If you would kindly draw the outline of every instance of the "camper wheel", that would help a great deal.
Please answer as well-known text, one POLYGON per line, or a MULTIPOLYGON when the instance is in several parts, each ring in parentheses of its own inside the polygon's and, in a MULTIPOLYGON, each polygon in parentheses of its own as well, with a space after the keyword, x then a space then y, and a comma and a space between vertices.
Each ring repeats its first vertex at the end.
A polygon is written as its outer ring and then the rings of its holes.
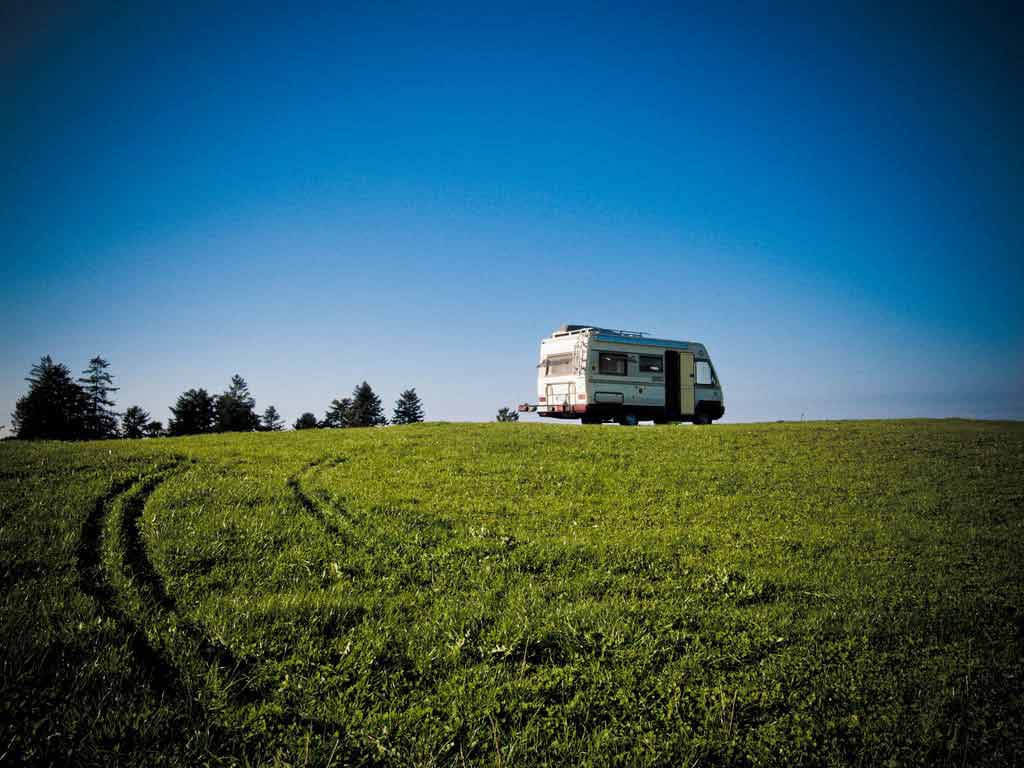
POLYGON ((638 425, 638 418, 635 412, 627 412, 618 419, 620 425, 634 427, 638 425))
POLYGON ((699 425, 709 425, 713 422, 709 415, 702 413, 697 413, 694 418, 694 424, 699 425))

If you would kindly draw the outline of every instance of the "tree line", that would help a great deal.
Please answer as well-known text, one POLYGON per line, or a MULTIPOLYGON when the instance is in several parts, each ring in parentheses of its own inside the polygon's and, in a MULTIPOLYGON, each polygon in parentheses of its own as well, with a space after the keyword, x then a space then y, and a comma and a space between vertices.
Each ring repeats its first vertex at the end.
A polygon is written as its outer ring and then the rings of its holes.
MULTIPOLYGON (((93 358, 77 380, 66 365, 54 362, 48 354, 32 367, 28 378, 28 392, 17 400, 11 420, 15 436, 21 439, 48 439, 71 440, 173 436, 227 432, 281 431, 285 424, 274 405, 270 405, 259 415, 256 411, 256 404, 243 377, 235 373, 226 391, 213 396, 204 388, 190 389, 180 395, 170 409, 172 416, 166 428, 137 404, 120 413, 115 410, 114 393, 118 391, 108 361, 99 355, 93 358)), ((322 419, 305 412, 293 425, 293 429, 367 427, 388 424, 380 399, 365 380, 354 389, 351 396, 333 400, 322 419)), ((424 421, 423 405, 414 388, 403 391, 396 402, 390 424, 409 424, 424 421)))

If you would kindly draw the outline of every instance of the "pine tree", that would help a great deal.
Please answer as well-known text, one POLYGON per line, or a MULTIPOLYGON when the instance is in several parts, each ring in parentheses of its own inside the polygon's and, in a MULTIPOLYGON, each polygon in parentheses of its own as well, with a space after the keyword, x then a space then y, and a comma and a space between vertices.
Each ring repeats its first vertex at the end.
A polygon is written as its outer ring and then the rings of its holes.
POLYGON ((293 426, 293 429, 297 430, 310 429, 315 429, 318 427, 318 423, 314 414, 309 412, 305 412, 296 421, 293 426))
POLYGON ((423 410, 421 401, 414 388, 410 388, 402 393, 396 402, 392 420, 392 424, 409 424, 422 422, 424 418, 423 410))
POLYGON ((349 398, 334 399, 320 424, 324 428, 341 428, 351 426, 349 422, 352 406, 352 400, 349 398))
POLYGON ((214 400, 205 389, 189 389, 179 397, 175 405, 170 408, 172 415, 168 428, 169 434, 173 436, 208 433, 213 431, 214 423, 214 400))
POLYGON ((259 418, 255 411, 255 402, 250 393, 245 379, 239 375, 235 374, 228 389, 216 398, 215 407, 215 431, 222 432, 253 431, 259 426, 259 418))
POLYGON ((387 423, 380 399, 373 391, 369 384, 365 381, 353 390, 351 407, 349 411, 349 425, 355 427, 364 427, 382 425, 387 423))
POLYGON ((284 423, 274 405, 269 405, 265 410, 261 419, 261 429, 264 431, 282 431, 284 423))
POLYGON ((514 411, 507 407, 502 407, 497 414, 496 420, 499 422, 517 422, 519 419, 519 415, 517 411, 514 411))
POLYGON ((150 422, 150 414, 137 405, 133 405, 124 412, 122 419, 122 436, 131 439, 138 439, 144 436, 146 429, 150 422))
POLYGON ((161 420, 153 420, 146 424, 143 431, 145 437, 150 438, 161 437, 165 435, 161 420))
POLYGON ((112 392, 117 392, 118 388, 113 386, 113 376, 107 371, 110 363, 100 356, 96 356, 89 361, 89 365, 78 380, 86 394, 87 402, 85 417, 85 426, 88 437, 94 439, 103 439, 117 436, 117 415, 112 409, 114 403, 109 396, 112 392))
POLYGON ((70 370, 65 365, 55 362, 47 355, 41 358, 39 363, 33 366, 26 380, 29 384, 29 392, 17 400, 15 410, 12 416, 12 426, 17 437, 24 439, 45 439, 74 440, 86 437, 86 427, 85 418, 88 405, 85 391, 72 379, 70 370))

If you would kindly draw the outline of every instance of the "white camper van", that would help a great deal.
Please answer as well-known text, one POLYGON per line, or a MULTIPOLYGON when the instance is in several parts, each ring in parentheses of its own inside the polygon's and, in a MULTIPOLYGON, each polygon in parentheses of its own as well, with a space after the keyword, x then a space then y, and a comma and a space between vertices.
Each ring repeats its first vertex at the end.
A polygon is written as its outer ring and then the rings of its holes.
POLYGON ((634 425, 643 420, 665 423, 673 421, 690 421, 696 424, 709 424, 725 414, 722 388, 705 347, 697 342, 650 338, 646 334, 580 325, 566 324, 542 341, 538 367, 537 404, 520 404, 519 411, 534 411, 543 417, 579 419, 586 425, 614 421, 624 425, 634 425))

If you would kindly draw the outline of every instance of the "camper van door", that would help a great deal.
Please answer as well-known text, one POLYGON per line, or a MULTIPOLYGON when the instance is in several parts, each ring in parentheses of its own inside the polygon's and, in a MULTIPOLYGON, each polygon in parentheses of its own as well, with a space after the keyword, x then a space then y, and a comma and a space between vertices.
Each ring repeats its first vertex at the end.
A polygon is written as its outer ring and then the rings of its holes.
POLYGON ((680 405, 681 416, 693 416, 695 407, 694 373, 695 371, 693 354, 688 352, 679 352, 680 405))

